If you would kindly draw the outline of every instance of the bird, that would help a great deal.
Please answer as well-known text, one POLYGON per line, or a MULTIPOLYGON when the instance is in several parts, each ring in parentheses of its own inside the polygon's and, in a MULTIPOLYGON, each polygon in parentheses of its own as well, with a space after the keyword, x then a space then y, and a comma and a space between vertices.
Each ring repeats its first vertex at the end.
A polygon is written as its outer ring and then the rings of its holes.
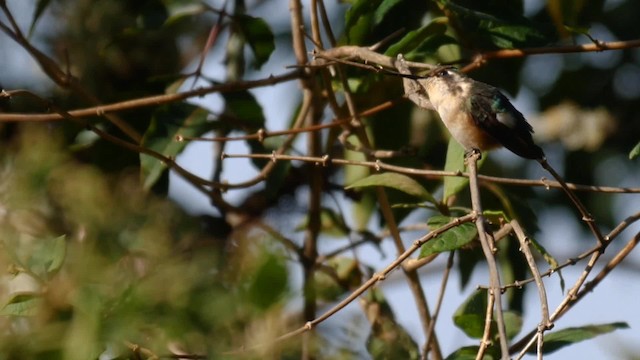
POLYGON ((406 96, 420 107, 436 111, 454 139, 465 149, 465 157, 474 152, 481 153, 502 146, 521 157, 538 161, 557 181, 578 210, 594 235, 600 243, 604 243, 604 238, 594 223, 594 219, 562 178, 548 162, 543 150, 533 140, 533 129, 521 112, 517 110, 505 95, 496 87, 473 79, 460 72, 454 66, 436 66, 424 76, 416 76, 411 73, 403 56, 399 53, 395 65, 403 79, 406 96))
POLYGON ((474 80, 457 71, 453 66, 438 67, 431 71, 421 83, 434 109, 440 116, 444 124, 456 141, 462 145, 466 152, 475 150, 484 151, 503 146, 521 157, 528 159, 542 160, 546 159, 543 150, 535 144, 532 137, 533 129, 523 116, 497 88, 482 82, 474 80))

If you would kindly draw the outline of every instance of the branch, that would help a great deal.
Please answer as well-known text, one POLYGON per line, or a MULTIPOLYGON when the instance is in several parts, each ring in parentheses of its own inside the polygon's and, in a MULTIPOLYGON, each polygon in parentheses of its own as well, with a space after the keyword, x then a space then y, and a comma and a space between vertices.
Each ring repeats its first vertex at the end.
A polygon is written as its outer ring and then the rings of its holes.
MULTIPOLYGON (((386 170, 414 176, 423 176, 427 178, 440 178, 445 176, 462 177, 469 177, 469 174, 457 171, 425 170, 388 164, 380 160, 370 161, 358 161, 335 158, 325 155, 321 157, 268 154, 225 154, 221 154, 223 158, 246 158, 267 159, 274 162, 279 161, 302 161, 312 163, 323 166, 338 165, 352 165, 372 168, 377 171, 386 170)), ((547 189, 553 188, 562 189, 560 183, 556 181, 550 181, 546 179, 536 180, 510 178, 482 175, 478 175, 478 179, 482 182, 488 182, 515 186, 532 187, 543 187, 547 189)), ((597 186, 566 183, 568 188, 577 191, 611 193, 629 193, 640 194, 640 188, 597 186)))
MULTIPOLYGON (((219 93, 239 91, 259 87, 272 85, 300 78, 303 73, 299 70, 295 70, 281 75, 273 76, 263 79, 233 82, 201 88, 174 94, 164 94, 145 97, 81 109, 67 111, 69 114, 75 117, 80 117, 103 116, 110 113, 172 103, 195 97, 201 97, 213 93, 219 93)), ((64 120, 63 116, 57 113, 47 114, 6 114, 2 113, 0 116, 0 122, 47 122, 64 120)))
MULTIPOLYGON (((475 221, 475 214, 469 214, 464 216, 457 218, 439 228, 432 231, 420 238, 414 241, 410 247, 386 267, 381 271, 373 276, 347 297, 315 319, 306 323, 305 325, 295 330, 281 336, 275 339, 276 342, 281 342, 309 331, 345 307, 356 299, 366 291, 378 283, 385 280, 387 275, 400 266, 403 262, 423 245, 427 242, 445 232, 455 227, 468 222, 475 221)), ((255 349, 272 344, 259 344, 248 349, 255 349)), ((241 349, 229 353, 240 353, 246 351, 247 349, 241 349)))
POLYGON ((481 246, 488 265, 490 280, 490 287, 488 293, 488 302, 484 335, 476 359, 483 359, 484 352, 489 345, 489 338, 494 305, 495 304, 496 321, 497 325, 502 356, 502 360, 509 359, 509 352, 506 332, 502 308, 501 295, 500 277, 496 260, 494 254, 495 243, 485 228, 485 219, 482 213, 482 209, 478 184, 477 171, 477 162, 481 155, 478 151, 473 151, 466 159, 467 165, 470 173, 469 182, 473 212, 477 217, 475 221, 481 246))

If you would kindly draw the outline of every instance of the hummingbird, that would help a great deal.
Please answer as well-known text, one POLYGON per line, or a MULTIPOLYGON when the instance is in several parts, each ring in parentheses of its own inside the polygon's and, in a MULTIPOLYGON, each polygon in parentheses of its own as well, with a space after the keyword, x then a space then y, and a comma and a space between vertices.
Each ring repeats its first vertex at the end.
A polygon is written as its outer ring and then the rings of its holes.
POLYGON ((536 160, 557 180, 563 190, 581 213, 583 219, 600 243, 604 243, 604 239, 599 230, 595 227, 593 218, 561 177, 548 162, 542 149, 534 143, 532 136, 533 129, 526 119, 496 87, 470 78, 451 66, 438 66, 429 71, 425 76, 416 76, 412 74, 403 56, 399 54, 395 65, 403 79, 406 96, 420 107, 436 111, 454 139, 464 148, 466 156, 475 150, 480 152, 503 146, 520 157, 536 160))
MULTIPOLYGON (((484 151, 503 146, 519 156, 527 159, 544 160, 545 156, 543 150, 535 144, 532 137, 533 129, 521 113, 514 107, 506 96, 495 87, 473 79, 459 72, 454 66, 438 66, 431 70, 426 76, 404 79, 405 90, 409 98, 421 107, 436 111, 454 139, 464 148, 467 153, 474 150, 484 151)), ((403 57, 399 56, 397 66, 401 74, 410 74, 403 57)))
POLYGON ((539 160, 546 159, 543 150, 535 144, 532 137, 533 129, 523 116, 497 88, 482 82, 474 80, 457 71, 454 67, 445 66, 436 68, 428 73, 427 78, 420 82, 434 109, 439 115, 451 134, 463 147, 468 152, 474 150, 484 151, 503 146, 523 158, 539 160))

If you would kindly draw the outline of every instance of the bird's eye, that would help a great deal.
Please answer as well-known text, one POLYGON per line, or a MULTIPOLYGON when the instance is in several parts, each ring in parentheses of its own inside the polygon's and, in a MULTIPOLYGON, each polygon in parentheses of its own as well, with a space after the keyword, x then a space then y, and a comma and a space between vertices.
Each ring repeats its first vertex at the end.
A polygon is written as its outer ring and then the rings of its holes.
POLYGON ((444 70, 440 70, 437 74, 438 77, 446 77, 450 75, 450 72, 446 69, 442 69, 444 70))

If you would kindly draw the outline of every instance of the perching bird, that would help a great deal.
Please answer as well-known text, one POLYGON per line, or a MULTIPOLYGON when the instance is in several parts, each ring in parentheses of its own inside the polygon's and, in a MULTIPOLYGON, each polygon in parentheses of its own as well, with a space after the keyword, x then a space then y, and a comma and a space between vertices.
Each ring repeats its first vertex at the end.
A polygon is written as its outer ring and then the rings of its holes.
POLYGON ((498 89, 490 85, 476 81, 458 72, 453 67, 439 67, 429 73, 422 84, 433 107, 438 113, 453 137, 468 151, 476 149, 482 151, 491 149, 502 145, 516 154, 524 158, 541 160, 545 157, 542 149, 533 142, 532 135, 533 129, 522 115, 498 89))
POLYGON ((537 160, 560 184, 564 191, 576 206, 598 240, 603 243, 603 237, 593 223, 593 219, 586 209, 560 176, 548 163, 542 149, 533 142, 532 135, 533 129, 523 116, 497 88, 470 78, 449 66, 437 67, 429 72, 425 77, 417 77, 412 75, 402 55, 398 55, 396 67, 402 75, 406 95, 420 107, 436 111, 455 140, 462 145, 466 152, 488 150, 501 146, 524 158, 537 160))

